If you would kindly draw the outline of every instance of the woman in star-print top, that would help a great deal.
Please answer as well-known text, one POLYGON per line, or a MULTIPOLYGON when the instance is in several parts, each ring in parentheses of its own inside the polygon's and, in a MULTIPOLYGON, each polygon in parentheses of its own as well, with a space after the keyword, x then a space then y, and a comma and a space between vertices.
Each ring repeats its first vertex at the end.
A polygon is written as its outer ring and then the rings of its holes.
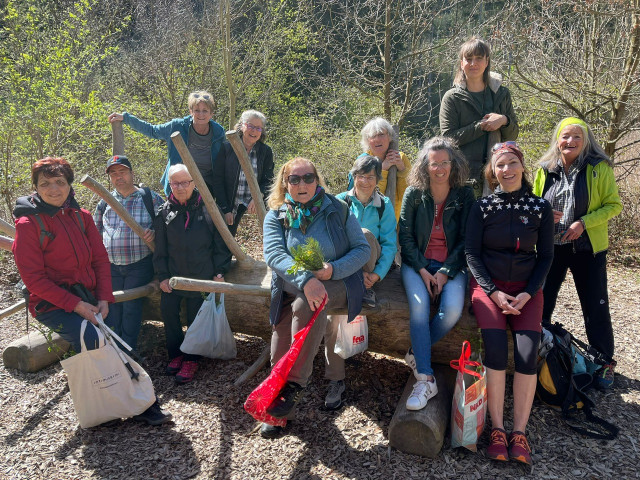
POLYGON ((482 333, 485 349, 484 363, 487 369, 487 386, 488 406, 493 428, 487 453, 490 459, 506 461, 510 458, 526 463, 531 463, 530 448, 524 434, 535 392, 537 352, 541 330, 543 299, 541 288, 553 260, 553 213, 549 203, 531 193, 531 185, 527 179, 522 152, 515 142, 506 142, 495 145, 490 163, 485 170, 486 181, 495 189, 494 193, 478 200, 472 208, 468 218, 465 250, 468 264, 473 276, 471 283, 473 309, 482 333), (513 431, 508 440, 503 423, 506 368, 508 351, 506 328, 508 322, 513 336, 515 368, 513 385, 514 407, 513 431))

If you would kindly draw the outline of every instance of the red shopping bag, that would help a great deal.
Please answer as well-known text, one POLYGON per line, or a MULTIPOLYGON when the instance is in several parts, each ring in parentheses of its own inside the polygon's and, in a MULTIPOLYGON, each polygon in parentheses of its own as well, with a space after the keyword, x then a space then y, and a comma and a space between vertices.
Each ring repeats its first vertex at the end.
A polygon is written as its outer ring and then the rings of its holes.
POLYGON ((477 441, 484 428, 486 418, 487 406, 486 379, 486 370, 481 362, 470 361, 471 348, 468 341, 463 341, 460 359, 450 361, 450 366, 458 371, 452 403, 451 426, 451 445, 453 449, 461 446, 475 452, 477 441), (480 372, 467 367, 479 367, 480 372))
POLYGON ((255 389, 250 393, 244 404, 244 409, 257 420, 271 425, 284 427, 287 422, 286 418, 277 418, 273 417, 266 412, 267 407, 270 405, 280 392, 286 383, 287 378, 292 367, 298 357, 308 333, 320 313, 324 308, 327 301, 326 295, 321 304, 315 311, 312 317, 308 323, 304 328, 294 335, 294 339, 289 350, 273 367, 268 377, 255 389))

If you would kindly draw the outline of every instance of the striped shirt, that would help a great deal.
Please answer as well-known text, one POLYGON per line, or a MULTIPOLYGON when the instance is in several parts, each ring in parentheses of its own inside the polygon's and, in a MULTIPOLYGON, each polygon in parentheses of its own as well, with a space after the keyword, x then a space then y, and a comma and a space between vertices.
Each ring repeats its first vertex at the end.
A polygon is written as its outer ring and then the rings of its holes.
POLYGON ((554 227, 554 244, 558 245, 571 243, 571 240, 561 241, 561 238, 572 223, 576 220, 574 212, 575 208, 575 183, 578 173, 581 169, 584 162, 573 162, 566 173, 561 159, 559 159, 557 164, 553 171, 559 175, 560 181, 553 186, 554 191, 552 196, 551 205, 553 210, 561 211, 565 214, 554 227))
MULTIPOLYGON (((117 265, 128 265, 141 260, 151 253, 144 240, 134 233, 131 229, 108 204, 102 211, 98 205, 93 217, 95 224, 102 237, 111 263, 117 265)), ((143 229, 151 229, 153 222, 144 204, 142 190, 137 190, 125 198, 115 190, 111 193, 124 207, 133 218, 143 229)), ((157 212, 164 202, 158 193, 151 192, 154 210, 157 212)))

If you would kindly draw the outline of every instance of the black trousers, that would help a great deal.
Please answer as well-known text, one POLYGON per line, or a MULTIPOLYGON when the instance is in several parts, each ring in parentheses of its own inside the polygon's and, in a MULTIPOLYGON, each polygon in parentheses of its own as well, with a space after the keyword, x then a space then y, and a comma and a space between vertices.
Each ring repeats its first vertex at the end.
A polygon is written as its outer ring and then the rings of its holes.
MULTIPOLYGON (((166 344, 170 360, 182 354, 180 347, 184 339, 180 317, 181 304, 184 299, 186 306, 186 313, 187 327, 192 324, 205 298, 200 295, 192 297, 183 297, 174 291, 170 293, 161 292, 161 312, 165 330, 166 344)), ((186 360, 190 360, 195 361, 201 357, 197 355, 184 354, 186 360)))
POLYGON ((234 223, 232 225, 228 225, 229 230, 234 237, 236 236, 237 230, 242 217, 247 210, 247 207, 242 204, 238 206, 237 212, 234 219, 234 223))
POLYGON ((560 288, 565 279, 567 270, 571 270, 582 309, 587 337, 590 344, 606 355, 613 357, 614 351, 614 340, 609 307, 606 267, 606 251, 595 254, 587 252, 574 252, 572 244, 555 245, 553 262, 543 288, 544 301, 543 314, 543 325, 551 324, 551 317, 556 305, 557 297, 560 288))

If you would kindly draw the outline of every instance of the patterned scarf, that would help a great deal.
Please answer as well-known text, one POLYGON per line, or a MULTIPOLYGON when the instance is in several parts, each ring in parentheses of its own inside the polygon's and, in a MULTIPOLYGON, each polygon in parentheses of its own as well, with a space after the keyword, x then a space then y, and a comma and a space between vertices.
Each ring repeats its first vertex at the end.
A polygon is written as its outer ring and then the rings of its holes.
POLYGON ((188 199, 186 204, 181 204, 174 196, 173 192, 169 194, 168 200, 171 205, 171 210, 175 211, 177 215, 186 212, 186 219, 184 227, 187 231, 191 218, 190 213, 199 208, 202 202, 202 198, 197 189, 194 189, 192 196, 188 199))
POLYGON ((319 211, 323 201, 325 192, 323 187, 318 185, 312 199, 305 203, 295 202, 288 192, 285 197, 285 205, 287 209, 284 222, 286 228, 299 228, 303 234, 306 234, 306 230, 313 221, 315 216, 319 211))

